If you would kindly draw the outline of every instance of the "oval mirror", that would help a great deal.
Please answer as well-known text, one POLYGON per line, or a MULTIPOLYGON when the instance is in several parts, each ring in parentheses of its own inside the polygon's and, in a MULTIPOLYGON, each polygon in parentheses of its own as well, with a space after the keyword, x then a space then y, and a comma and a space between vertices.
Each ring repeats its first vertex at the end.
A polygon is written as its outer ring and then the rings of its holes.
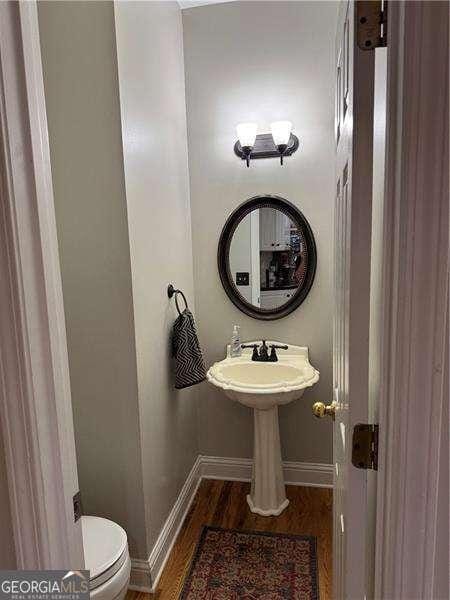
POLYGON ((241 311, 254 318, 268 320, 278 319, 285 316, 297 308, 306 297, 313 283, 316 267, 316 248, 313 233, 303 214, 292 204, 283 198, 268 195, 254 197, 243 203, 230 215, 221 233, 218 250, 218 265, 220 277, 225 290, 230 299, 241 311))

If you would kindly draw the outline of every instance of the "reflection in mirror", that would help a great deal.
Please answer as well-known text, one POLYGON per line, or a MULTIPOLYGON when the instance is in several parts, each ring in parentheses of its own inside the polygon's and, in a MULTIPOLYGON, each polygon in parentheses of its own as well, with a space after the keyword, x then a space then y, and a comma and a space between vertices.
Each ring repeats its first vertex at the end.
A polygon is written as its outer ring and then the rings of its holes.
POLYGON ((316 247, 313 233, 309 224, 304 216, 294 204, 278 196, 266 195, 252 197, 236 208, 226 221, 221 233, 218 246, 218 267, 220 278, 226 293, 230 299, 242 312, 256 319, 268 320, 279 319, 289 314, 300 306, 307 296, 313 284, 316 268, 316 247))
POLYGON ((229 253, 229 269, 236 292, 240 294, 245 301, 257 309, 275 309, 287 304, 303 284, 308 265, 307 249, 300 225, 282 211, 273 207, 265 206, 251 211, 239 222, 232 236, 229 253))

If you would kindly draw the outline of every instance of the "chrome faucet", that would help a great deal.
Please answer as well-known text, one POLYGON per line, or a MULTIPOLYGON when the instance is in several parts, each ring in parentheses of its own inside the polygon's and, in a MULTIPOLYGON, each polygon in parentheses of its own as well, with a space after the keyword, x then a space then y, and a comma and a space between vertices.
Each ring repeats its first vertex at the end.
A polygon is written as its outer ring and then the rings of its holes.
POLYGON ((252 357, 252 361, 261 362, 278 362, 278 357, 276 353, 276 349, 282 349, 287 350, 289 346, 285 345, 280 345, 272 344, 267 347, 266 340, 262 340, 262 345, 258 347, 258 344, 242 345, 241 348, 253 348, 252 357), (269 348, 271 349, 270 354, 269 353, 269 348))

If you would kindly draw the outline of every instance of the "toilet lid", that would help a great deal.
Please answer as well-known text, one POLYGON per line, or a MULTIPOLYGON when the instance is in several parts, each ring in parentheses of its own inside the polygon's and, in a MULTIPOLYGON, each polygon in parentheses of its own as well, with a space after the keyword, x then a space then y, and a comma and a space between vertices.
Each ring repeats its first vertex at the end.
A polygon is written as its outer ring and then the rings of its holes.
POLYGON ((110 520, 103 518, 91 516, 81 516, 82 530, 85 564, 85 568, 90 570, 90 580, 94 579, 106 571, 118 561, 127 548, 127 537, 125 532, 122 527, 110 520))

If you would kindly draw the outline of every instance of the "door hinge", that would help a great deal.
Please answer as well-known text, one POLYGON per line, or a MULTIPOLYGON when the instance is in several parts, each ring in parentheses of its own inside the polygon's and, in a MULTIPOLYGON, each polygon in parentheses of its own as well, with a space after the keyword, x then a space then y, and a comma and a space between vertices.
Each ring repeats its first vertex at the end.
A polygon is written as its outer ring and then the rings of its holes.
POLYGON ((73 497, 73 506, 74 518, 74 522, 78 521, 82 515, 82 507, 81 494, 79 490, 73 497))
POLYGON ((358 424, 354 426, 352 441, 352 463, 356 468, 363 469, 369 469, 378 470, 378 440, 379 424, 358 424))
POLYGON ((388 6, 387 0, 357 0, 356 5, 357 33, 357 43, 359 48, 363 50, 371 50, 378 47, 387 47, 388 6))

